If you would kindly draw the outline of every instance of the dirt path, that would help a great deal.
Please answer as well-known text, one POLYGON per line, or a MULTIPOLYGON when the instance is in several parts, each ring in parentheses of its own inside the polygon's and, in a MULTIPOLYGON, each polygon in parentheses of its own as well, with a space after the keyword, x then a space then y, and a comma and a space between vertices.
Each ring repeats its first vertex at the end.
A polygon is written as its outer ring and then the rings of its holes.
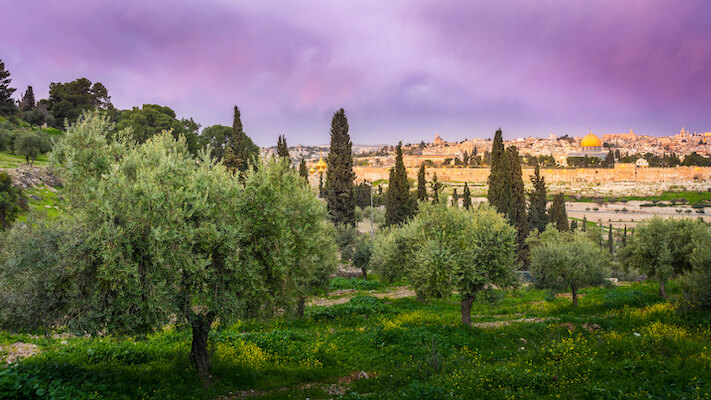
POLYGON ((387 298, 394 299, 408 297, 415 297, 415 293, 411 288, 404 286, 391 287, 388 291, 383 292, 375 290, 367 291, 359 291, 352 289, 347 289, 330 292, 328 298, 312 298, 307 301, 307 306, 328 306, 347 303, 351 298, 360 293, 379 298, 387 298))

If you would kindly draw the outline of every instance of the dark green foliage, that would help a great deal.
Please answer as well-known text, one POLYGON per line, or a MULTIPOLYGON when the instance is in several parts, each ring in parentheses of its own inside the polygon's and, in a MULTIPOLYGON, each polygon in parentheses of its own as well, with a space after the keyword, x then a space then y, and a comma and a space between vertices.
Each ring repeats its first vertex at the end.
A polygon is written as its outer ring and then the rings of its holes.
POLYGON ((372 190, 371 185, 366 182, 362 182, 354 187, 354 193, 356 205, 362 209, 371 206, 371 191, 372 190))
POLYGON ((416 204, 411 194, 406 172, 404 165, 402 153, 402 143, 400 142, 396 148, 396 157, 395 166, 390 170, 389 185, 387 190, 385 203, 386 209, 386 225, 399 225, 406 221, 414 215, 416 210, 416 204))
POLYGON ((550 222, 554 224, 556 228, 560 231, 568 231, 569 227, 565 203, 564 193, 558 193, 553 197, 553 201, 548 211, 548 217, 550 222))
POLYGON ((164 131, 170 131, 175 139, 184 136, 190 152, 196 155, 201 145, 198 138, 197 131, 199 127, 192 119, 186 119, 178 120, 175 113, 171 108, 154 104, 144 104, 142 108, 134 107, 130 110, 121 111, 118 116, 117 130, 122 130, 127 128, 131 128, 131 138, 138 143, 144 143, 150 138, 164 131))
POLYGON ((12 98, 12 94, 17 90, 9 86, 11 82, 10 73, 5 67, 4 63, 0 58, 0 115, 8 115, 12 114, 16 111, 16 107, 14 99, 12 98))
POLYGON ((612 150, 610 150, 603 161, 602 160, 601 166, 604 168, 614 168, 615 162, 614 154, 612 150))
POLYGON ((65 128, 65 120, 69 125, 76 121, 83 112, 96 109, 103 110, 108 110, 113 108, 106 88, 99 82, 93 83, 85 78, 80 78, 74 81, 66 83, 51 82, 49 90, 49 97, 46 103, 47 110, 51 116, 51 125, 56 128, 61 129, 65 128))
POLYGON ((427 201, 428 199, 427 191, 426 184, 427 186, 426 177, 425 165, 426 164, 422 163, 419 170, 418 174, 417 185, 417 201, 427 201))
POLYGON ((307 165, 305 159, 302 158, 300 163, 299 166, 299 174, 305 181, 308 185, 308 177, 309 173, 307 165))
POLYGON ((588 226, 587 220, 585 215, 583 216, 582 227, 582 231, 585 232, 587 231, 587 224, 588 226))
POLYGON ((355 250, 356 242, 358 237, 358 233, 353 225, 340 224, 336 226, 336 235, 335 240, 340 252, 342 261, 345 262, 352 260, 355 250))
POLYGON ((685 157, 681 165, 686 166, 711 166, 711 157, 707 158, 695 152, 693 152, 685 157))
POLYGON ((513 212, 512 187, 510 165, 506 152, 504 148, 501 129, 496 131, 492 146, 490 175, 488 179, 489 188, 488 191, 488 198, 489 202, 497 211, 501 213, 510 221, 512 220, 513 212))
POLYGON ((19 201, 21 195, 19 190, 13 186, 11 177, 5 171, 0 171, 0 229, 7 230, 17 217, 20 210, 19 201))
POLYGON ((627 229, 625 224, 621 241, 621 247, 625 247, 627 243, 627 229))
POLYGON ((46 120, 47 116, 47 111, 39 107, 22 113, 22 119, 26 122, 34 126, 40 126, 44 124, 46 120))
MULTIPOLYGON (((540 232, 545 230, 548 223, 547 206, 547 198, 545 182, 544 178, 540 175, 540 167, 538 163, 536 163, 534 173, 530 178, 534 188, 532 192, 529 195, 529 225, 530 229, 536 229, 540 232)), ((583 230, 585 230, 585 226, 583 223, 583 230)))
POLYGON ((466 209, 470 209, 472 205, 471 197, 471 193, 467 183, 465 182, 463 193, 463 207, 466 209))
POLYGON ((609 253, 612 255, 614 252, 614 246, 613 231, 611 223, 609 226, 608 233, 608 245, 609 253))
POLYGON ((455 188, 454 187, 453 192, 451 204, 451 207, 456 208, 458 208, 458 200, 457 189, 455 188))
POLYGON ((512 206, 509 220, 513 224, 517 231, 516 241, 517 247, 517 261, 522 265, 527 264, 528 254, 528 247, 526 243, 526 237, 528 236, 529 230, 526 199, 521 167, 518 150, 515 146, 511 146, 506 151, 509 167, 508 169, 510 174, 509 180, 511 189, 511 198, 512 206))
POLYGON ((359 235, 356 242, 353 255, 352 260, 354 266, 361 269, 363 277, 363 279, 367 279, 367 270, 369 269, 370 261, 372 253, 372 249, 373 243, 370 235, 359 235))
POLYGON ((14 141, 14 153, 20 155, 25 156, 27 163, 31 166, 33 165, 34 161, 38 156, 51 150, 51 143, 45 134, 33 132, 32 130, 18 134, 14 141))
POLYGON ((326 186, 327 208, 333 222, 337 224, 355 225, 355 200, 353 191, 355 175, 353 171, 352 143, 348 132, 349 128, 344 109, 340 109, 333 115, 330 132, 331 138, 329 155, 326 160, 327 165, 326 176, 326 186))
POLYGON ((35 98, 32 86, 28 86, 27 90, 23 95, 18 107, 20 112, 29 112, 35 108, 35 98))
POLYGON ((232 131, 226 142, 223 160, 223 164, 233 172, 238 172, 241 176, 248 170, 250 166, 257 166, 257 162, 259 158, 259 147, 255 145, 250 137, 244 132, 239 107, 234 106, 233 121, 232 131))
POLYGON ((287 143, 284 135, 279 135, 277 145, 277 156, 286 160, 287 164, 291 164, 291 160, 290 157, 287 143))
POLYGON ((209 149, 212 157, 218 160, 222 160, 224 158, 225 150, 232 132, 232 128, 222 125, 213 125, 206 128, 201 132, 201 142, 206 145, 209 149))
POLYGON ((430 187, 432 194, 432 204, 438 204, 440 200, 440 195, 444 187, 444 185, 438 181, 438 179, 436 173, 434 173, 431 181, 430 182, 430 187))
POLYGON ((574 232, 575 231, 577 231, 578 227, 578 225, 577 220, 575 220, 573 219, 570 223, 570 230, 574 232))
POLYGON ((313 319, 319 321, 330 320, 338 318, 354 318, 361 319, 364 317, 371 317, 392 313, 392 308, 384 304, 383 300, 371 296, 361 295, 356 295, 346 303, 325 307, 312 307, 307 314, 313 319))

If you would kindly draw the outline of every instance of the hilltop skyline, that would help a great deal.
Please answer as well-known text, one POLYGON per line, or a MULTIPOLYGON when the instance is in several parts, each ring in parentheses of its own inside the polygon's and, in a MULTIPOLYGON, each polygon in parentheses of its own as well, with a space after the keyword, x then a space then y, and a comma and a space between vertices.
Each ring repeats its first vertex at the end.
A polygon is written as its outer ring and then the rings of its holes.
POLYGON ((70 81, 80 77, 104 83, 118 109, 154 103, 172 107, 180 117, 193 118, 204 127, 214 124, 231 125, 231 106, 239 105, 246 131, 260 147, 275 144, 278 134, 284 134, 291 145, 328 143, 330 118, 340 106, 346 110, 354 143, 365 144, 430 141, 436 132, 450 140, 490 137, 501 126, 506 139, 531 136, 600 134, 628 132, 658 136, 674 135, 683 126, 692 131, 711 131, 711 76, 703 71, 711 62, 711 25, 707 21, 711 4, 703 1, 669 2, 659 0, 619 2, 547 1, 534 3, 516 0, 506 4, 415 1, 382 3, 374 1, 344 2, 305 1, 298 4, 273 1, 238 3, 216 0, 198 4, 186 1, 120 2, 116 3, 70 0, 62 2, 34 1, 5 3, 0 54, 11 74, 17 97, 31 84, 38 98, 46 97, 49 83, 70 81))

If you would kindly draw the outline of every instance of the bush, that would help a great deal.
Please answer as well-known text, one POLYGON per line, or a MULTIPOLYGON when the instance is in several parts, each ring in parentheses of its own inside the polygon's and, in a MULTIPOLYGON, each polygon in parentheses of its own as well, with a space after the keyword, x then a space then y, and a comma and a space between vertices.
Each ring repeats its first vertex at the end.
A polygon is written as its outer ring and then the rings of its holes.
POLYGON ((373 245, 371 239, 369 235, 359 235, 356 241, 353 257, 352 256, 353 265, 358 268, 361 268, 363 275, 364 280, 367 276, 367 271, 369 267, 372 254, 372 249, 373 245))
POLYGON ((384 304, 382 300, 375 297, 362 295, 357 295, 350 299, 347 303, 324 307, 312 307, 307 314, 314 320, 326 320, 356 316, 369 316, 386 314, 392 312, 392 308, 384 304))
POLYGON ((340 277, 336 277, 331 280, 329 290, 342 290, 346 289, 363 290, 375 290, 380 289, 386 286, 382 283, 375 280, 349 279, 340 277))
POLYGON ((352 260, 354 254, 356 241, 358 235, 354 226, 346 224, 336 225, 336 242, 340 251, 342 261, 345 262, 352 260))

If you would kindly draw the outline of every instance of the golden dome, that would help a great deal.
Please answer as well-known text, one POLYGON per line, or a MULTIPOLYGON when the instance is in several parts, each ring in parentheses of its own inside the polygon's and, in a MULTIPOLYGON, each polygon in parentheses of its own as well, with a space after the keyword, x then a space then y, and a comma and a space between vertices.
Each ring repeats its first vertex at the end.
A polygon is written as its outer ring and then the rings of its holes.
POLYGON ((309 170, 309 173, 312 174, 316 172, 316 171, 312 166, 309 170))
POLYGON ((322 172, 327 168, 327 164, 324 162, 322 158, 320 158, 318 162, 315 164, 315 168, 316 168, 318 172, 322 172))
POLYGON ((591 133, 587 135, 581 140, 580 145, 582 147, 602 147, 602 143, 600 139, 595 135, 591 133))

